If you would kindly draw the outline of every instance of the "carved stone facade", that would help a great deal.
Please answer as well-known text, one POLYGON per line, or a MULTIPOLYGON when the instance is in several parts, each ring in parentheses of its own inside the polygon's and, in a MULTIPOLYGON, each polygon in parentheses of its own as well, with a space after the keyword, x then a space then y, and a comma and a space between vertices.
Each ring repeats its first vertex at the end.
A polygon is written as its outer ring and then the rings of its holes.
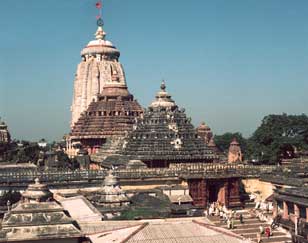
POLYGON ((207 207, 210 203, 215 202, 219 202, 219 203, 231 208, 234 207, 241 207, 242 205, 239 188, 240 178, 224 178, 220 179, 188 179, 189 192, 195 206, 203 207, 207 207))
POLYGON ((4 216, 0 233, 0 243, 2 239, 5 242, 63 242, 78 243, 82 235, 80 231, 75 225, 74 221, 64 210, 58 203, 53 200, 53 195, 49 190, 46 185, 40 183, 38 178, 34 184, 30 184, 28 188, 22 195, 22 200, 12 208, 8 205, 8 211, 4 216))
POLYGON ((238 141, 237 141, 235 137, 231 143, 230 143, 228 155, 228 162, 231 163, 238 162, 242 162, 242 154, 240 145, 238 141))
POLYGON ((203 139, 206 144, 208 145, 212 138, 213 138, 213 134, 209 126, 204 122, 203 121, 197 129, 197 132, 199 136, 203 139))
POLYGON ((115 80, 118 86, 126 87, 125 74, 122 66, 119 61, 120 53, 110 41, 105 40, 105 35, 106 35, 101 26, 99 26, 96 33, 95 32, 96 39, 89 42, 86 47, 82 50, 81 55, 82 60, 79 65, 78 65, 74 83, 74 91, 73 100, 71 108, 72 113, 71 128, 76 123, 81 115, 88 107, 93 100, 97 100, 98 94, 102 93, 105 83, 113 84, 115 80))
POLYGON ((80 191, 97 209, 99 209, 106 218, 111 218, 114 216, 119 216, 121 211, 126 209, 130 202, 126 194, 122 189, 116 177, 113 175, 110 169, 107 176, 106 176, 100 189, 96 191, 80 191))
POLYGON ((133 128, 136 118, 143 114, 143 109, 130 93, 127 88, 124 70, 119 60, 120 53, 113 45, 110 41, 105 40, 105 33, 100 25, 95 35, 97 39, 92 41, 81 51, 82 61, 78 66, 74 86, 74 93, 72 107, 71 133, 67 138, 67 153, 72 156, 76 156, 78 146, 88 150, 89 154, 93 154, 105 143, 107 138, 122 137, 133 128))
POLYGON ((124 141, 120 153, 119 152, 122 161, 124 157, 127 162, 131 160, 139 160, 144 163, 149 167, 168 167, 172 163, 211 163, 216 157, 212 150, 208 148, 201 138, 198 135, 190 120, 186 115, 184 109, 180 109, 172 99, 170 95, 167 93, 164 81, 161 85, 161 89, 157 94, 155 99, 136 124, 133 130, 124 141))

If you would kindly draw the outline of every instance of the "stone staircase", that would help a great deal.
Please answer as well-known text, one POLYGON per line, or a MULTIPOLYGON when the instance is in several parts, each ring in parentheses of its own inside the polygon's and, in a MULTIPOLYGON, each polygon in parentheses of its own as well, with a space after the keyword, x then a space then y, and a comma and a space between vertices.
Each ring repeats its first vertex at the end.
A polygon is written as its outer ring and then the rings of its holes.
MULTIPOLYGON (((244 219, 244 223, 242 225, 238 219, 234 220, 234 229, 231 229, 232 232, 242 236, 246 238, 246 239, 250 239, 254 242, 257 242, 257 233, 259 233, 259 226, 262 226, 261 225, 265 228, 270 225, 266 222, 260 222, 258 218, 252 218, 249 213, 248 210, 239 210, 241 211, 237 211, 237 213, 242 213, 244 219)), ((277 228, 272 231, 273 235, 268 239, 264 233, 261 237, 262 241, 260 242, 265 243, 276 243, 291 242, 291 237, 283 230, 279 228, 277 228)), ((227 225, 223 221, 222 222, 218 216, 209 216, 208 219, 217 226, 227 229, 227 225)))

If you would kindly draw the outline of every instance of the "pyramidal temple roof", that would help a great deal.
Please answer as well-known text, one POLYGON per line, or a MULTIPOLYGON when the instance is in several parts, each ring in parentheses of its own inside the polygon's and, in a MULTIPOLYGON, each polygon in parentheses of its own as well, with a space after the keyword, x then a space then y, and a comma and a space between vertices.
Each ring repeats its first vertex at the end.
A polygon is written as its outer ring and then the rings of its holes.
POLYGON ((0 242, 3 240, 16 242, 23 241, 35 241, 37 240, 78 238, 82 235, 79 229, 75 225, 74 221, 64 210, 58 203, 53 200, 52 195, 47 186, 40 183, 38 179, 37 179, 34 184, 29 185, 26 191, 22 194, 22 200, 15 205, 5 214, 2 223, 2 228, 0 232, 0 242))
POLYGON ((163 80, 160 91, 157 94, 155 99, 143 115, 143 118, 138 120, 133 130, 124 141, 121 153, 122 156, 126 156, 129 160, 136 159, 145 163, 150 167, 163 167, 167 166, 171 163, 212 162, 216 157, 211 149, 210 150, 199 136, 191 123, 191 119, 186 116, 184 109, 179 109, 175 102, 171 97, 166 90, 166 85, 163 80))

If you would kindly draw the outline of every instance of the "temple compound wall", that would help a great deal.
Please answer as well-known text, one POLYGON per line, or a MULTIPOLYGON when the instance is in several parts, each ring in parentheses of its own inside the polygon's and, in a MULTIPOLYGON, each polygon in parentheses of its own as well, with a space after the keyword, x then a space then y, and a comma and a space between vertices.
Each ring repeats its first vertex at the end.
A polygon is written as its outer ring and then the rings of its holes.
POLYGON ((246 192, 246 193, 251 194, 257 195, 259 198, 256 199, 258 200, 264 200, 273 194, 275 186, 272 183, 268 182, 260 181, 259 179, 255 178, 250 178, 248 179, 242 179, 241 181, 243 185, 246 192))

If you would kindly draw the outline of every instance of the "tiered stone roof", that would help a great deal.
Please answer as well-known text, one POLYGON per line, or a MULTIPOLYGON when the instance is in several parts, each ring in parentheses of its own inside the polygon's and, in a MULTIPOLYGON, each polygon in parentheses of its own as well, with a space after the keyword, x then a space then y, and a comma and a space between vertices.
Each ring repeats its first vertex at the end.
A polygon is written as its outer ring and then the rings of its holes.
POLYGON ((81 234, 80 230, 75 226, 74 222, 59 204, 54 201, 52 197, 53 195, 48 189, 46 185, 40 183, 38 179, 37 179, 34 184, 29 185, 28 189, 22 194, 22 200, 5 214, 3 219, 2 226, 0 233, 0 243, 2 239, 5 242, 10 241, 16 242, 23 241, 28 241, 30 242, 38 240, 46 240, 51 239, 55 240, 64 239, 76 239, 76 243, 81 234))
POLYGON ((115 136, 124 136, 127 132, 131 130, 135 122, 136 117, 140 116, 143 112, 142 108, 136 100, 134 100, 132 95, 128 93, 127 89, 125 90, 120 90, 116 89, 113 91, 111 87, 107 92, 107 88, 98 98, 98 101, 93 101, 89 106, 86 112, 82 114, 82 115, 74 126, 71 133, 71 138, 73 139, 77 138, 81 139, 96 138, 105 138, 115 136), (123 91, 127 94, 122 95, 123 91))
POLYGON ((165 83, 161 83, 161 89, 157 94, 155 99, 143 115, 143 119, 139 119, 136 125, 123 144, 123 148, 121 154, 129 160, 139 160, 151 167, 166 167, 170 163, 197 162, 201 163, 208 162, 212 162, 216 157, 211 149, 210 150, 198 135, 190 120, 186 115, 184 109, 179 109, 178 107, 167 92, 165 83))

